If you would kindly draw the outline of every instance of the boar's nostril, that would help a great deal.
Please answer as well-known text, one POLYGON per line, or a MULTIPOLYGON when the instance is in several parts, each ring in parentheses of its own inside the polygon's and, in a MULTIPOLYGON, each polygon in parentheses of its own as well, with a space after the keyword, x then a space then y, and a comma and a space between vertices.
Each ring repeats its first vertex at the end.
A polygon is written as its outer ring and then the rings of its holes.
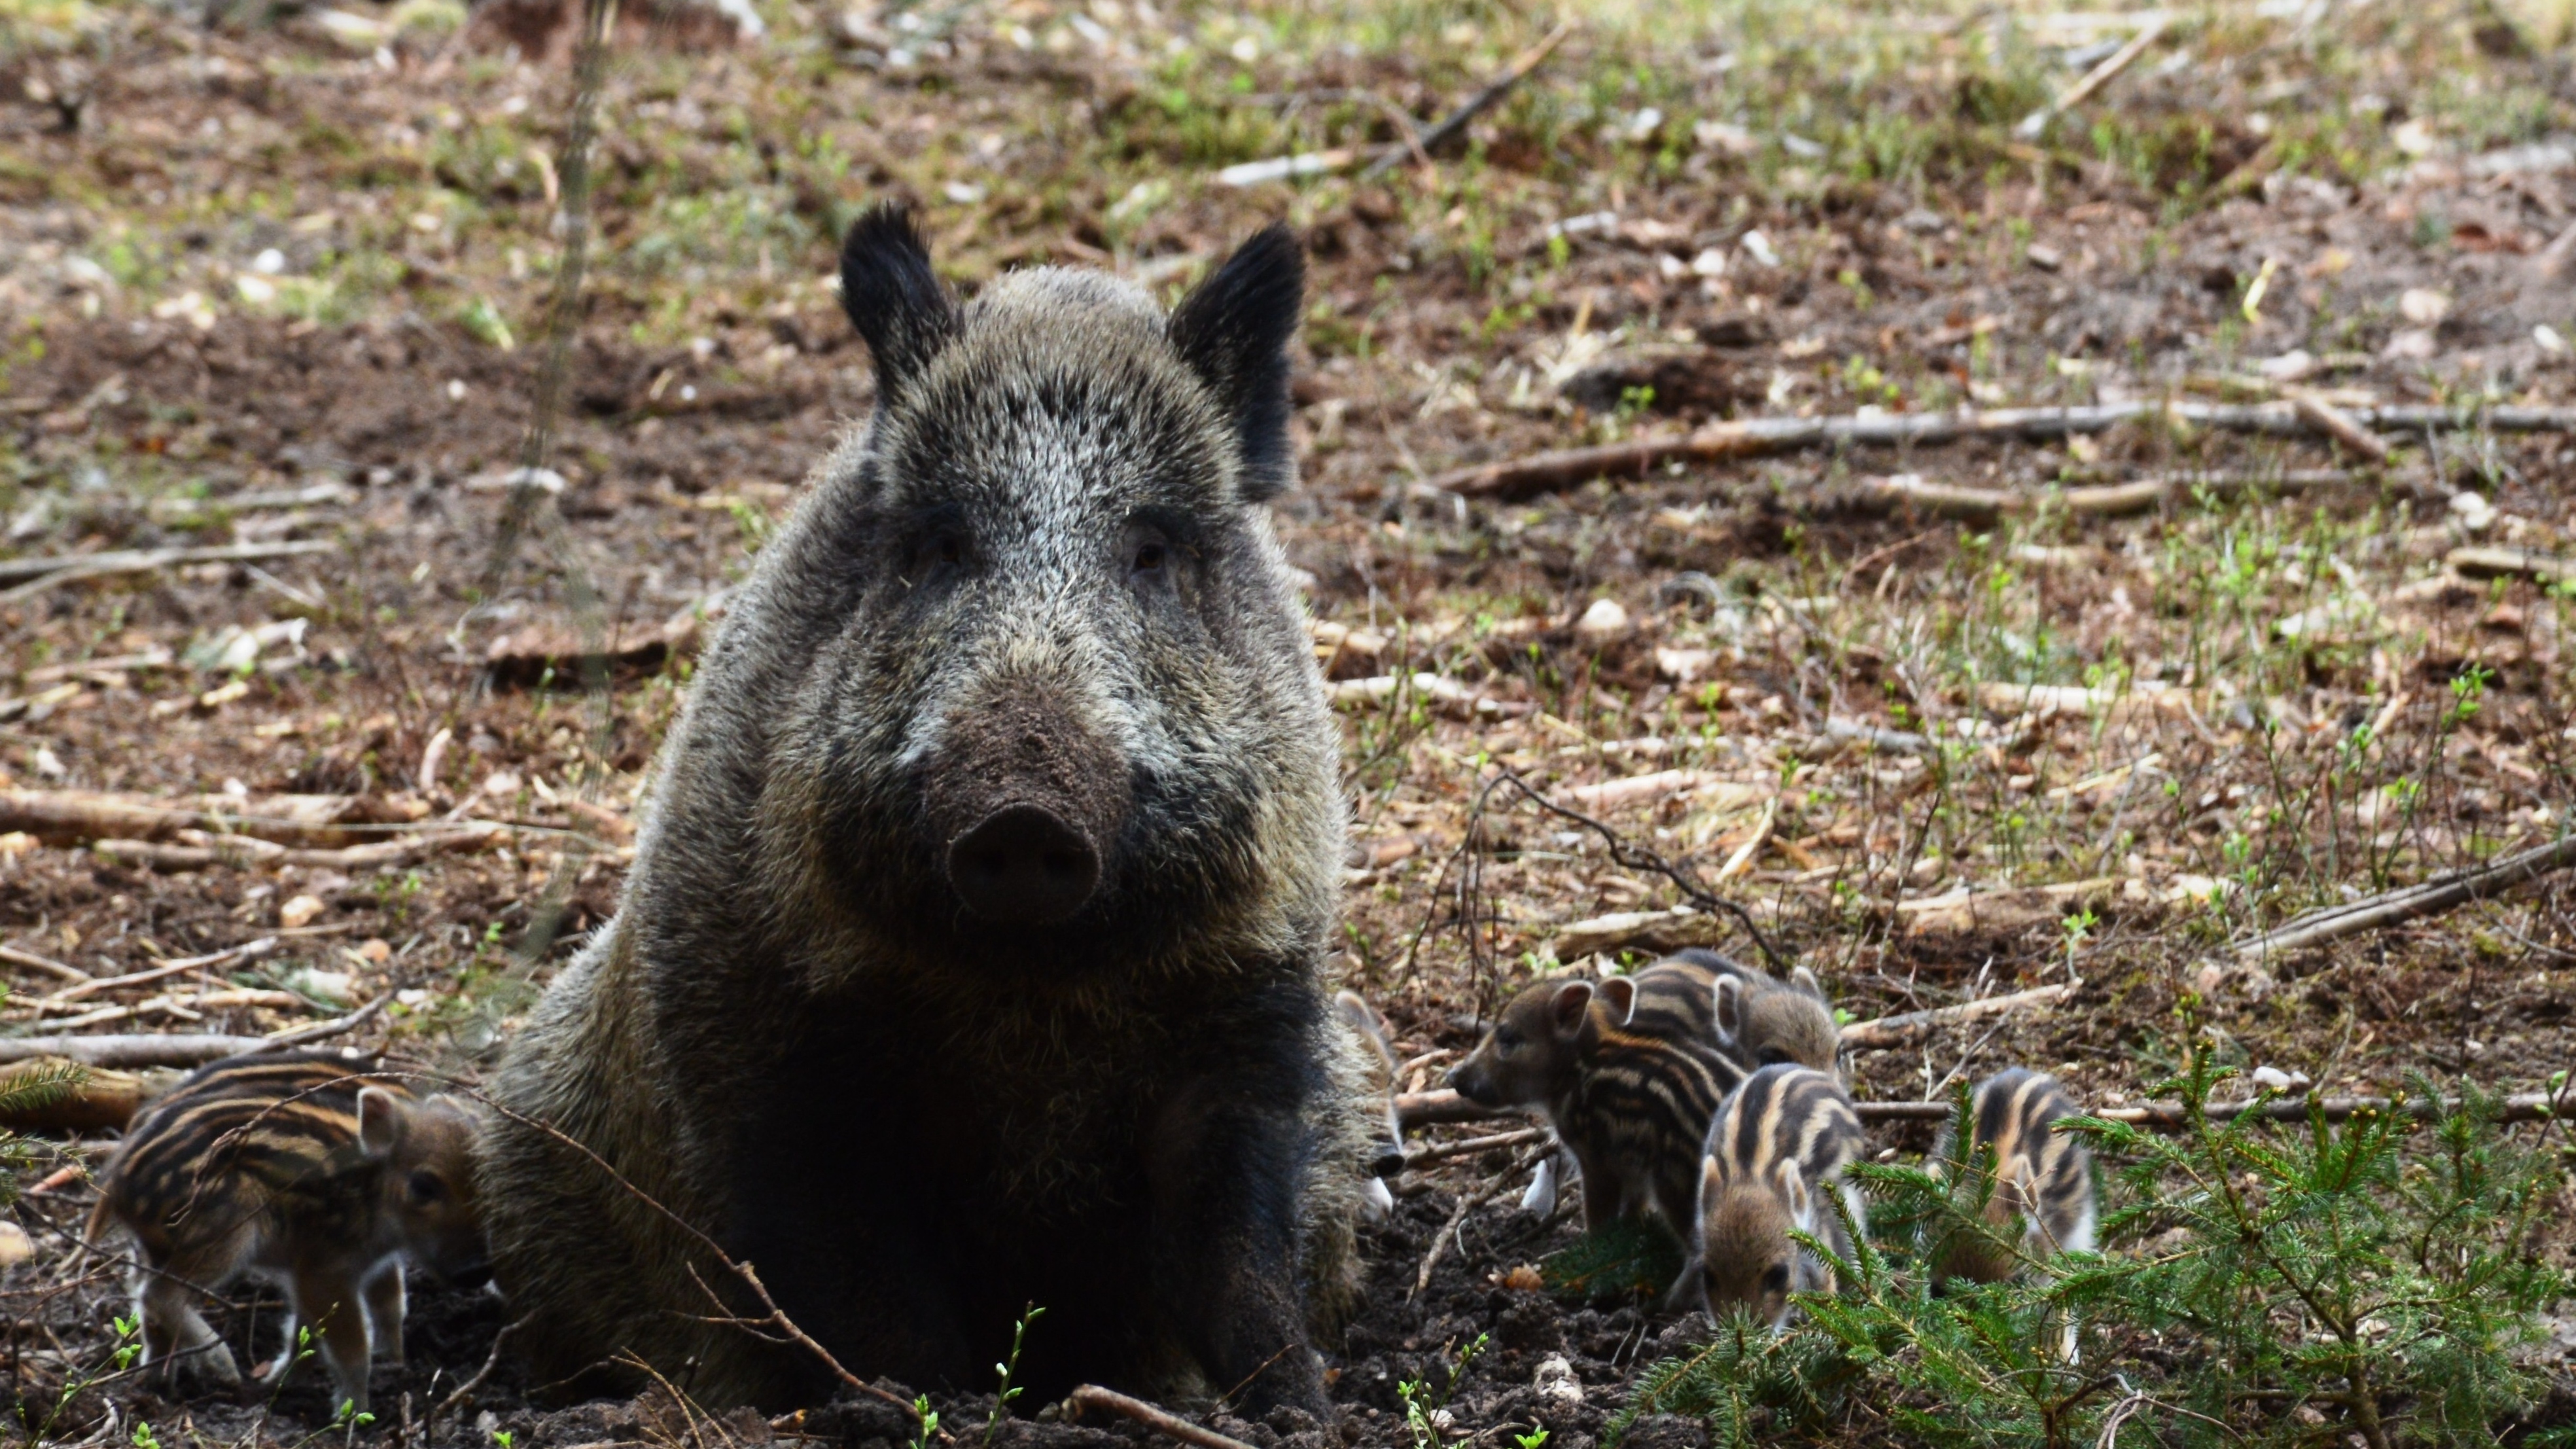
POLYGON ((1056 814, 1036 805, 1018 804, 997 811, 958 837, 948 851, 947 872, 952 885, 971 912, 993 923, 1007 925, 1048 925, 1073 917, 1090 901, 1099 881, 1099 857, 1092 845, 1056 814))

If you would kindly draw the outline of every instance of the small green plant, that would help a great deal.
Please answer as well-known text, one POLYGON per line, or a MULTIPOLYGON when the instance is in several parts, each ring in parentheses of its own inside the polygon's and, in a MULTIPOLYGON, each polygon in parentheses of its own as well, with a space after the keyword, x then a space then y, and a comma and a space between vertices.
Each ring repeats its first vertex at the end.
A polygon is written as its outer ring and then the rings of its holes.
POLYGON ((1521 1449, 1542 1449, 1548 1440, 1550 1431, 1542 1426, 1529 1433, 1513 1435, 1514 1443, 1521 1449))
POLYGON ((918 1423, 911 1449, 926 1449, 934 1435, 938 1434, 940 1415, 930 1407, 930 1401, 927 1395, 916 1397, 913 1406, 918 1423))
POLYGON ((161 1449, 160 1443, 149 1421, 137 1420, 128 1442, 137 1449, 161 1449))
POLYGON ((1013 1380, 1020 1359, 1027 1329, 1046 1312, 1044 1308, 1031 1303, 1014 1325, 1012 1343, 1006 1360, 995 1365, 999 1383, 995 1408, 988 1421, 983 1441, 986 1446, 991 1445, 1009 1411, 1010 1403, 1024 1392, 1024 1388, 1014 1385, 1013 1380))
POLYGON ((1460 1349, 1443 1385, 1435 1394, 1425 1379, 1403 1380, 1398 1385, 1399 1397, 1404 1406, 1407 1431, 1415 1449, 1430 1449, 1441 1442, 1454 1420, 1447 1407, 1468 1367, 1488 1345, 1489 1335, 1481 1334, 1460 1349))

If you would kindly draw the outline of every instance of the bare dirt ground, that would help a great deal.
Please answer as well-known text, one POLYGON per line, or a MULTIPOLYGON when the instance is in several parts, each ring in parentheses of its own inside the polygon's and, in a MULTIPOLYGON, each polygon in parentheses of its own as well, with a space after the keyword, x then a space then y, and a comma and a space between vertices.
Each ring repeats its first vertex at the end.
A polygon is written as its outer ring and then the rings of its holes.
MULTIPOLYGON (((2127 33, 2115 19, 1965 7, 1815 16, 1759 4, 1598 16, 1430 165, 1232 189, 1222 166, 1395 136, 1442 113, 1547 25, 1481 4, 1220 11, 1101 0, 838 12, 780 0, 750 43, 629 25, 602 91, 591 275, 538 514, 506 543, 503 513, 540 387, 571 73, 432 2, 268 14, 11 0, 0 26, 0 498, 14 556, 312 541, 324 551, 0 585, 0 769, 12 787, 186 797, 348 796, 335 846, 444 817, 501 824, 480 846, 376 866, 151 863, 74 838, 0 837, 0 926, 12 948, 104 978, 274 937, 216 968, 62 1002, 63 975, 6 962, 6 1031, 281 1031, 394 992, 357 1039, 471 1077, 616 892, 653 750, 687 682, 694 631, 872 392, 827 280, 837 229, 873 198, 914 198, 960 285, 1040 260, 1116 267, 1172 292, 1265 218, 1290 219, 1315 258, 1298 421, 1305 485, 1277 511, 1342 708, 1354 815, 1342 974, 1392 1018, 1411 1090, 1435 1087, 1493 1005, 1537 975, 1693 941, 1756 951, 1730 918, 1600 921, 1679 905, 1676 884, 1495 782, 1508 771, 1710 881, 1861 1019, 2072 980, 2062 1006, 1939 1030, 1852 1062, 1860 1098, 1919 1099, 2008 1063, 2053 1070, 2091 1105, 2140 1100, 2179 1060, 2186 997, 2206 1051, 2364 1091, 2426 1073, 2532 1092, 2571 1066, 2576 897, 2563 874, 2434 918, 2249 963, 2226 944, 2316 907, 2560 837, 2575 797, 2567 576, 2451 562, 2465 546, 2570 553, 2576 439, 2479 427, 2404 438, 2383 467, 2316 435, 2246 436, 2154 422, 2069 441, 1811 452, 1473 502, 1428 483, 1446 469, 1742 417, 2173 399, 2265 401, 2300 383, 2338 404, 2575 404, 2576 97, 2563 62, 2481 8, 2228 6, 2186 16, 2118 80, 2035 139, 2012 128, 2127 33), (605 692, 576 689, 579 589, 595 589, 619 662, 605 692), (2184 484, 2125 513, 2078 505, 2085 487, 2178 476, 2184 484), (1984 504, 1903 496, 1897 476, 1994 492, 1984 504)), ((1522 1272, 1576 1236, 1499 1198, 1466 1218, 1421 1295, 1414 1273, 1459 1199, 1507 1168, 1501 1151, 1409 1176, 1365 1244, 1373 1292, 1329 1355, 1342 1424, 1218 1424, 1251 1443, 1409 1443, 1398 1384, 1444 1381, 1460 1347, 1488 1335, 1449 1407, 1458 1430, 1586 1445, 1692 1320, 1552 1297, 1522 1272)), ((258 1408, 171 1401, 112 1371, 115 1273, 74 1251, 102 1135, 34 1138, 15 1213, 37 1253, 0 1273, 10 1391, 38 1439, 301 1442, 328 1419, 317 1375, 258 1408)), ((657 1399, 537 1412, 507 1362, 441 1424, 428 1412, 483 1363, 507 1309, 485 1297, 424 1293, 408 1370, 378 1379, 380 1418, 408 1440, 541 1445, 909 1436, 862 1407, 782 1422, 657 1399)), ((991 1443, 1104 1443, 1142 1430, 1020 1420, 991 1443)), ((982 1435, 992 1401, 940 1397, 952 1433, 982 1435)), ((1691 1421, 1646 1418, 1626 1443, 1700 1443, 1691 1421)), ((254 1338, 276 1310, 246 1303, 223 1322, 254 1338)))

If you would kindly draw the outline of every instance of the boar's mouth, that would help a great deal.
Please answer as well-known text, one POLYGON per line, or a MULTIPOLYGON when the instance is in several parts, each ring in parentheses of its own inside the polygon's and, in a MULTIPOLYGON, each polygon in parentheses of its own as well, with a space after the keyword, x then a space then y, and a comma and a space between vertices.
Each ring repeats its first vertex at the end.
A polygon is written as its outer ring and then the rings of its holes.
POLYGON ((944 870, 948 883, 973 920, 995 927, 1023 929, 1061 924, 1080 915, 1100 895, 1109 855, 1127 810, 1127 770, 1115 751, 1046 693, 1029 693, 970 712, 953 724, 931 763, 926 785, 935 838, 945 841, 944 870))

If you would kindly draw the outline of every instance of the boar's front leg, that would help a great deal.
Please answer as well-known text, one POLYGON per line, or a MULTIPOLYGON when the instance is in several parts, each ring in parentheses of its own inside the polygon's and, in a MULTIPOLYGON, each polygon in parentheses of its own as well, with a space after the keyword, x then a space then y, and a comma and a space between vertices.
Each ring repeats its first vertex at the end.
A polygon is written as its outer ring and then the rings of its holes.
POLYGON ((1304 1129, 1293 1103, 1280 1103, 1275 1085, 1265 1094, 1238 1080, 1204 1080, 1183 1091, 1158 1114, 1148 1142, 1148 1167, 1153 1199, 1153 1288, 1163 1308, 1212 1385, 1256 1415, 1284 1403, 1323 1417, 1328 1410, 1319 1366, 1308 1344, 1297 1276, 1304 1129))

